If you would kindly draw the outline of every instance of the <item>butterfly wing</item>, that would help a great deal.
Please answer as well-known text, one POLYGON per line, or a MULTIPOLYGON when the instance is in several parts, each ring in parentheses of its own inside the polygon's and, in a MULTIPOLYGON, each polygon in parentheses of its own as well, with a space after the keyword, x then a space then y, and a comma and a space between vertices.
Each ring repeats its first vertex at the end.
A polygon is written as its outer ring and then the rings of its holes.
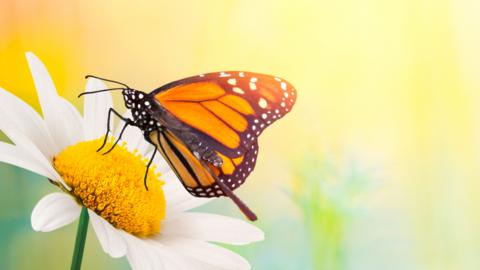
POLYGON ((211 164, 207 164, 193 155, 186 145, 171 132, 167 130, 159 132, 155 131, 150 133, 150 139, 157 147, 176 174, 179 179, 187 190, 193 195, 197 197, 214 197, 227 196, 219 185, 218 181, 222 182, 230 190, 234 190, 240 186, 254 169, 258 152, 258 145, 255 141, 246 152, 242 156, 235 158, 230 158, 217 151, 217 153, 223 158, 223 163, 221 167, 215 167, 211 164))
POLYGON ((290 111, 296 100, 296 92, 292 85, 283 79, 273 76, 255 73, 238 71, 230 71, 205 74, 182 79, 163 86, 150 93, 154 100, 185 125, 192 128, 192 132, 212 149, 229 158, 238 158, 245 155, 257 141, 257 137, 261 134, 264 129, 290 111))
POLYGON ((231 198, 248 218, 253 221, 257 219, 256 215, 235 195, 232 191, 243 183, 254 167, 258 148, 256 142, 252 145, 251 149, 239 158, 233 159, 223 156, 224 161, 221 167, 215 167, 211 164, 208 164, 204 161, 195 157, 189 150, 186 145, 171 132, 167 130, 161 131, 154 131, 150 133, 150 141, 154 143, 186 189, 193 195, 199 197, 214 197, 227 196, 231 198))

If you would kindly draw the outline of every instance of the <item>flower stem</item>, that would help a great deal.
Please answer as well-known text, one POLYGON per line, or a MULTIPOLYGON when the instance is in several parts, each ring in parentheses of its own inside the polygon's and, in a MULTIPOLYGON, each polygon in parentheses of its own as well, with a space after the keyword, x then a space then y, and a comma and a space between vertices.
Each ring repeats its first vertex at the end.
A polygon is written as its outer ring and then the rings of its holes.
POLYGON ((86 239, 88 227, 89 219, 88 211, 86 207, 83 207, 80 216, 79 224, 78 226, 75 245, 74 251, 72 259, 71 270, 80 270, 82 262, 83 255, 86 239))

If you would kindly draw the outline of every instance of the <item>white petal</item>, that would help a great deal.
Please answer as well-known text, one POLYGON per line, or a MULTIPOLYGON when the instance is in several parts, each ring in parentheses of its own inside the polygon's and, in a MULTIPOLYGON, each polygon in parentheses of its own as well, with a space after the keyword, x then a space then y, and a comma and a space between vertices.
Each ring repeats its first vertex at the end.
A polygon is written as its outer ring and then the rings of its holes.
POLYGON ((128 250, 127 257, 133 269, 144 269, 187 270, 194 269, 191 263, 191 259, 164 246, 156 241, 146 238, 138 238, 123 231, 124 237, 128 243, 128 250))
POLYGON ((239 255, 227 249, 208 243, 201 241, 188 239, 172 236, 161 235, 155 240, 164 245, 181 254, 185 254, 192 258, 217 267, 232 270, 239 270, 250 269, 250 265, 249 262, 239 255))
POLYGON ((164 181, 166 185, 172 185, 172 187, 178 188, 180 187, 184 189, 185 188, 181 185, 180 181, 173 170, 167 165, 168 166, 168 170, 165 171, 161 176, 162 180, 164 181))
POLYGON ((2 119, 0 122, 0 128, 8 137, 8 130, 17 130, 18 132, 23 134, 39 148, 45 156, 49 159, 53 158, 54 154, 59 150, 53 142, 51 137, 43 120, 37 112, 27 104, 17 97, 0 87, 0 115, 2 119))
POLYGON ((211 201, 211 198, 201 198, 193 197, 191 194, 189 199, 182 195, 165 193, 167 203, 166 216, 168 220, 171 216, 175 216, 178 213, 182 212, 199 207, 211 201))
POLYGON ((190 258, 186 258, 187 261, 191 266, 190 270, 191 269, 200 270, 225 270, 225 268, 214 266, 205 262, 190 258))
POLYGON ((62 183, 69 191, 69 188, 60 176, 55 170, 51 164, 51 161, 46 158, 41 152, 27 137, 15 130, 11 130, 7 133, 9 133, 10 138, 15 144, 20 153, 24 153, 30 156, 30 160, 33 160, 46 171, 49 173, 50 179, 62 183))
POLYGON ((59 97, 52 80, 44 64, 32 53, 28 52, 26 55, 37 91, 43 114, 48 129, 52 137, 53 141, 57 144, 57 148, 62 149, 77 142, 79 138, 78 137, 83 135, 79 114, 71 104, 59 97))
MULTIPOLYGON (((198 207, 207 203, 211 201, 211 198, 200 198, 192 196, 183 186, 180 182, 175 175, 175 181, 165 180, 165 178, 168 174, 160 176, 166 183, 164 186, 164 191, 166 199, 167 205, 167 213, 166 215, 167 219, 171 216, 173 216, 177 213, 189 210, 198 207)), ((173 172, 169 172, 168 175, 169 175, 174 174, 173 172)))
POLYGON ((117 258, 124 256, 126 254, 127 250, 126 242, 123 238, 121 232, 101 217, 94 212, 90 210, 88 210, 92 225, 94 229, 102 247, 104 251, 112 257, 117 258))
POLYGON ((59 180, 60 176, 55 172, 53 168, 49 169, 45 168, 44 164, 33 158, 29 152, 21 148, 4 142, 0 142, 0 162, 3 162, 20 167, 54 180, 59 180))
POLYGON ((33 209, 31 219, 32 228, 36 231, 49 232, 57 229, 71 223, 79 217, 81 208, 74 200, 72 197, 63 193, 52 193, 42 198, 33 209))
POLYGON ((83 121, 81 116, 77 109, 69 102, 65 99, 61 97, 58 97, 59 101, 58 102, 63 115, 64 128, 64 132, 60 136, 66 136, 68 141, 68 146, 73 145, 84 139, 84 132, 83 121))
POLYGON ((69 190, 70 188, 65 183, 58 173, 55 170, 51 164, 51 161, 46 159, 46 158, 37 147, 22 134, 12 130, 9 132, 12 137, 10 137, 19 149, 21 149, 26 153, 34 160, 46 170, 54 177, 50 178, 50 179, 58 182, 65 186, 69 190))
MULTIPOLYGON (((83 96, 84 100, 84 114, 85 132, 85 136, 86 140, 96 139, 106 134, 107 126, 108 112, 113 106, 112 98, 110 92, 100 92, 102 93, 91 94, 83 96)), ((90 78, 87 82, 86 88, 86 92, 94 91, 96 90, 107 89, 107 86, 100 80, 94 78, 90 78)), ((112 114, 112 118, 110 122, 110 128, 114 127, 112 125, 115 115, 112 114)))
POLYGON ((161 260, 160 256, 157 256, 151 246, 147 244, 146 240, 139 239, 134 236, 124 233, 126 239, 128 243, 128 249, 127 258, 130 264, 134 270, 139 269, 137 270, 160 269, 165 269, 161 260))
POLYGON ((219 215, 204 213, 181 213, 163 222, 162 229, 162 234, 182 236, 186 238, 208 241, 240 245, 244 245, 253 242, 264 240, 264 233, 256 227, 242 220, 219 215))
POLYGON ((169 252, 167 253, 168 249, 166 250, 162 250, 164 254, 165 252, 169 256, 166 256, 162 257, 162 264, 164 268, 165 269, 170 270, 168 269, 177 270, 189 270, 193 269, 198 270, 194 266, 189 258, 185 256, 181 256, 178 254, 174 254, 173 252, 169 252), (175 256, 172 255, 177 255, 175 256))
POLYGON ((155 254, 161 261, 161 263, 165 269, 185 270, 196 269, 192 263, 192 259, 191 259, 184 254, 178 253, 173 250, 154 240, 149 239, 145 242, 150 245, 150 248, 157 254, 155 254))

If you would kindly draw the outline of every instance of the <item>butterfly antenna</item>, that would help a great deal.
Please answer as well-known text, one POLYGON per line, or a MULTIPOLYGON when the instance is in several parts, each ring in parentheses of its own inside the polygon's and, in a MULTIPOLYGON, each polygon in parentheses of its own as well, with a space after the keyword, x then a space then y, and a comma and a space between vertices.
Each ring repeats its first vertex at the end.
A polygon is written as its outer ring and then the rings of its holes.
POLYGON ((87 75, 86 74, 85 79, 92 78, 94 78, 108 82, 119 84, 129 89, 132 89, 129 86, 123 83, 116 81, 108 79, 102 78, 97 76, 91 75, 87 75))
POLYGON ((119 90, 123 90, 126 88, 108 88, 110 89, 106 89, 98 90, 94 91, 84 92, 78 95, 78 99, 79 98, 84 95, 89 94, 91 94, 103 92, 119 90))

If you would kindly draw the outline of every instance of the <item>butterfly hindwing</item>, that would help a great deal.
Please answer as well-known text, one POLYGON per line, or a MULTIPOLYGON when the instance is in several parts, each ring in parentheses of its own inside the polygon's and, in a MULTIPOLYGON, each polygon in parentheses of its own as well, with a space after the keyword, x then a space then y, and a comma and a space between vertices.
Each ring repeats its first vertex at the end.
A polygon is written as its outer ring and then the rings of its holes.
POLYGON ((265 128, 282 117, 291 110, 296 98, 296 92, 291 84, 280 78, 256 73, 237 71, 229 71, 204 74, 183 79, 163 86, 155 90, 150 94, 155 101, 187 126, 192 128, 192 132, 203 142, 216 151, 229 158, 237 158, 243 156, 256 142, 258 137, 265 128))
POLYGON ((179 179, 188 191, 193 195, 199 197, 213 197, 226 196, 216 181, 221 181, 231 190, 238 188, 245 180, 253 170, 255 165, 258 152, 258 145, 255 141, 246 152, 242 156, 235 158, 230 158, 218 152, 224 161, 221 167, 217 168, 210 164, 203 163, 190 152, 185 144, 178 139, 175 135, 168 131, 163 131, 159 132, 151 132, 150 137, 151 141, 155 143, 157 147, 174 171, 179 179))

